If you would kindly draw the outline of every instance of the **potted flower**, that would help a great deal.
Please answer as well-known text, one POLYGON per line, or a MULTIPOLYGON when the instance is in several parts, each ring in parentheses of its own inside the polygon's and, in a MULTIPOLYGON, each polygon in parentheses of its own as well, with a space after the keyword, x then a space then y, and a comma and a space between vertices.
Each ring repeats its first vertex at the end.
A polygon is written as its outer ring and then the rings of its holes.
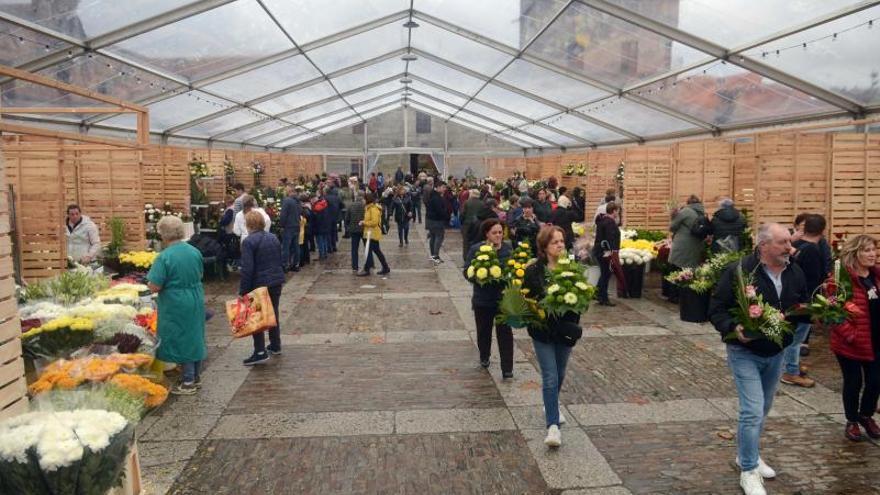
POLYGON ((647 267, 655 255, 652 244, 646 241, 623 241, 619 253, 619 257, 626 281, 626 285, 629 297, 634 298, 641 298, 645 275, 647 271, 647 267))

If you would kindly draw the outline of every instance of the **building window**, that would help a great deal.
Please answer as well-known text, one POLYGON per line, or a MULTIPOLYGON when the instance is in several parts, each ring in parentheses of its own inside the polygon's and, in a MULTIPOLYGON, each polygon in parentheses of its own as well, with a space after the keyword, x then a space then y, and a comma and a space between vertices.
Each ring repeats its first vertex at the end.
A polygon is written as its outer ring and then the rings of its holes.
POLYGON ((431 134, 431 115, 416 111, 416 130, 417 134, 431 134))
POLYGON ((352 134, 357 135, 363 135, 364 133, 364 123, 362 122, 352 126, 352 134))
POLYGON ((638 41, 631 40, 622 42, 621 47, 620 72, 625 75, 632 76, 637 74, 638 50, 638 41))

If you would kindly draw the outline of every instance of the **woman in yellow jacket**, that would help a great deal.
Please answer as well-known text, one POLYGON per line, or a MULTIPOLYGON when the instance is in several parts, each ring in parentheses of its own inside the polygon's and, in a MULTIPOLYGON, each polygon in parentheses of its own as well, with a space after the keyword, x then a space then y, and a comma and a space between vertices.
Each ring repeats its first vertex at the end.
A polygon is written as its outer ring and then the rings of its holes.
POLYGON ((369 238, 369 251, 367 255, 367 259, 363 270, 356 275, 361 276, 368 276, 373 267, 373 254, 377 256, 382 266, 382 270, 377 273, 379 275, 385 275, 391 272, 385 257, 381 250, 380 243, 382 236, 381 222, 382 220, 382 207, 375 202, 375 194, 371 192, 367 192, 364 196, 365 207, 364 220, 359 223, 363 226, 363 236, 365 240, 369 238))

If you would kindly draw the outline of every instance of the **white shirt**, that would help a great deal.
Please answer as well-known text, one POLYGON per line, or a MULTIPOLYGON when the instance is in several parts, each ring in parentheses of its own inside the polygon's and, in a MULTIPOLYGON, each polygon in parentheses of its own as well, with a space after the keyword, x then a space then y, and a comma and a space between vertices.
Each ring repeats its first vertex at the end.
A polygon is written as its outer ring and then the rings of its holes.
POLYGON ((777 293, 777 297, 781 299, 781 295, 783 287, 782 276, 784 269, 777 274, 773 274, 775 273, 765 265, 762 266, 765 272, 773 283, 777 293))
MULTIPOLYGON (((233 233, 239 236, 242 243, 248 235, 248 233, 244 216, 244 211, 239 211, 235 216, 233 229, 233 233)), ((261 208, 258 207, 254 209, 263 215, 265 225, 264 231, 269 232, 271 227, 271 221, 267 213, 261 208)))

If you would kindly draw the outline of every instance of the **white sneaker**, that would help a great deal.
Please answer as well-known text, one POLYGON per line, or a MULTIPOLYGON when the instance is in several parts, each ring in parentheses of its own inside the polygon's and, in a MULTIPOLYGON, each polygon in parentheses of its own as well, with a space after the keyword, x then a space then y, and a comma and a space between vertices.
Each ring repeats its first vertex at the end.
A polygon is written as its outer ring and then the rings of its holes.
POLYGON ((554 448, 561 446, 561 433, 557 425, 551 425, 548 429, 547 435, 544 441, 545 445, 549 447, 554 448))
POLYGON ((740 481, 740 485, 745 495, 766 495, 767 493, 764 487, 763 479, 757 468, 750 471, 745 471, 741 472, 740 481))
MULTIPOLYGON (((772 479, 776 477, 776 473, 775 470, 765 463, 762 458, 759 457, 759 463, 756 469, 761 475, 764 479, 772 479)), ((740 458, 737 455, 736 460, 736 465, 741 468, 740 458)))

